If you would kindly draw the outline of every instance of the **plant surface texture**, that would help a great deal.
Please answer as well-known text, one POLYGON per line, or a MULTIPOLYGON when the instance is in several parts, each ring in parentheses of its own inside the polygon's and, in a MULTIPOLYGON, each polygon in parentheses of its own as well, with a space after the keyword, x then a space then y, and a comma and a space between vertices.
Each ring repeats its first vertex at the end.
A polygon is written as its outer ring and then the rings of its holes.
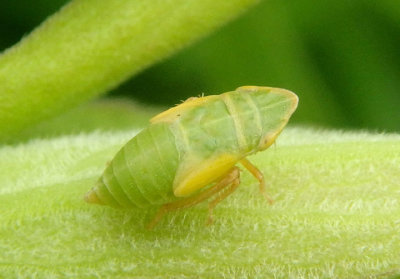
POLYGON ((144 228, 158 208, 125 210, 86 204, 82 197, 92 186, 116 151, 139 130, 129 130, 114 132, 91 132, 36 140, 0 148, 0 277, 9 278, 43 277, 116 278, 316 278, 390 278, 400 272, 400 206, 399 202, 400 160, 400 135, 325 131, 289 126, 270 149, 249 158, 265 175, 274 204, 270 206, 258 192, 257 182, 246 171, 242 171, 242 183, 238 190, 215 208, 215 224, 206 227, 207 202, 186 210, 170 213, 151 232, 144 228))

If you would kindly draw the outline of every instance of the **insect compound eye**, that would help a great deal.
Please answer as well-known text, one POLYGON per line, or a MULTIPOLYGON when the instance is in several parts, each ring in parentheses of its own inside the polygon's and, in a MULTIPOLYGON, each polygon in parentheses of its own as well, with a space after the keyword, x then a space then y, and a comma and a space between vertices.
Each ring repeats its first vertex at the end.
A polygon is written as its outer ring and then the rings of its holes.
POLYGON ((264 137, 262 140, 262 146, 268 145, 267 144, 269 141, 268 137, 264 137))

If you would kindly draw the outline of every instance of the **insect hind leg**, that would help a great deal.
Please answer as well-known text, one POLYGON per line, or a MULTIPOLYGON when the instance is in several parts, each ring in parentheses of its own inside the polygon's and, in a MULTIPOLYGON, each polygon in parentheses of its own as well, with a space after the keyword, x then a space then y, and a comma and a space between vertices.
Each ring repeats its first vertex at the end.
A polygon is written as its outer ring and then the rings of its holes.
POLYGON ((239 175, 228 187, 225 191, 221 192, 223 191, 219 192, 219 196, 210 202, 209 203, 209 213, 207 223, 207 225, 211 225, 213 222, 213 211, 217 204, 224 200, 226 198, 236 190, 240 184, 240 182, 239 175))
POLYGON ((223 178, 212 187, 193 196, 189 197, 173 202, 162 205, 158 212, 152 221, 147 225, 147 229, 151 230, 161 220, 163 216, 169 212, 187 208, 194 206, 199 203, 222 191, 225 189, 227 190, 221 194, 216 198, 210 202, 209 207, 209 212, 208 223, 212 222, 212 214, 213 210, 217 204, 223 200, 233 192, 237 188, 240 183, 240 169, 237 167, 233 167, 223 178))

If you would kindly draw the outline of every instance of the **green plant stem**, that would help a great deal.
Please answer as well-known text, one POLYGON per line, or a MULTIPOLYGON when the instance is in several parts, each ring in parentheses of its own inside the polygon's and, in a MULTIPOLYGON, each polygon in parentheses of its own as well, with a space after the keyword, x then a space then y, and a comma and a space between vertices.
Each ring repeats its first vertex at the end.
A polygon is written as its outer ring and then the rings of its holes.
POLYGON ((205 226, 207 215, 207 202, 189 209, 170 213, 150 232, 143 227, 154 215, 158 208, 123 210, 83 203, 83 196, 92 186, 116 151, 137 131, 113 132, 60 137, 49 140, 38 140, 16 146, 0 148, 0 278, 48 277, 111 278, 377 278, 383 278, 400 273, 400 202, 399 184, 400 178, 400 135, 387 135, 333 131, 320 131, 290 127, 285 129, 275 145, 249 159, 263 171, 275 204, 269 205, 259 193, 257 181, 245 171, 241 172, 242 183, 238 190, 216 207, 214 226, 205 226))
POLYGON ((102 1, 92 0, 73 0, 16 45, 5 52, 0 58, 0 140, 8 139, 24 128, 63 111, 109 90, 132 75, 198 39, 239 14, 258 0, 248 0, 217 1, 213 0, 186 0, 164 1, 159 0, 133 1, 107 0, 102 1))

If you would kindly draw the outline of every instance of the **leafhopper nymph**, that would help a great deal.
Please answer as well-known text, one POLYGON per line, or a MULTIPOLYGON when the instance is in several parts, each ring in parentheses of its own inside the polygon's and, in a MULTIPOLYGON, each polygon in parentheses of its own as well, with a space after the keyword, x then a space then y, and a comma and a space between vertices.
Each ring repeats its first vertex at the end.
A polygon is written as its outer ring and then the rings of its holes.
POLYGON ((267 87, 243 86, 234 91, 216 95, 190 98, 181 104, 157 115, 150 120, 151 124, 128 142, 116 155, 107 167, 95 186, 84 196, 87 202, 126 208, 133 207, 145 208, 151 206, 161 206, 158 213, 148 227, 153 228, 165 214, 171 211, 190 207, 210 198, 208 222, 212 222, 212 214, 214 207, 232 193, 240 185, 240 171, 236 165, 240 164, 259 180, 260 192, 269 202, 273 201, 267 194, 263 175, 246 157, 257 152, 267 149, 275 140, 287 123, 298 104, 298 96, 287 90, 267 87))

